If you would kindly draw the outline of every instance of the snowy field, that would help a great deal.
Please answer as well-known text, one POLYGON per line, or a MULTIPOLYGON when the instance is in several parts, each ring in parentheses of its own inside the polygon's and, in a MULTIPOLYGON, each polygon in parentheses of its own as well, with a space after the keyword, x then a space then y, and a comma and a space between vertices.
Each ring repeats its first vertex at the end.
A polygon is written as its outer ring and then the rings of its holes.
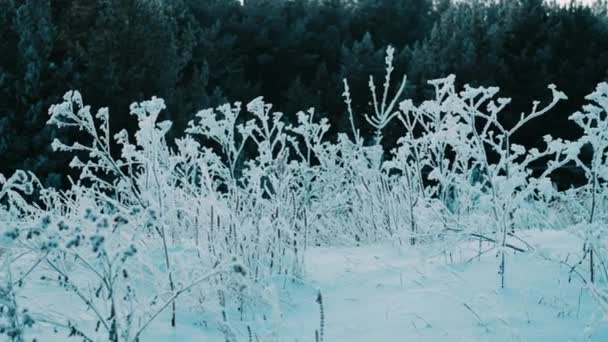
POLYGON ((495 272, 496 253, 490 252, 477 261, 474 250, 463 245, 450 262, 449 256, 418 251, 401 251, 385 246, 314 250, 309 259, 310 283, 296 289, 291 300, 296 306, 286 314, 287 329, 292 335, 285 340, 292 340, 313 328, 313 324, 303 331, 307 315, 314 315, 316 307, 308 299, 314 294, 307 286, 316 286, 322 289, 326 305, 327 341, 579 341, 583 340, 604 341, 608 339, 608 327, 586 331, 590 315, 597 309, 587 294, 581 295, 581 282, 575 278, 571 283, 567 282, 569 269, 556 262, 565 258, 568 253, 572 253, 572 236, 564 232, 546 232, 529 232, 529 240, 537 249, 532 253, 514 256, 512 273, 508 278, 508 288, 500 290, 497 278, 487 277, 495 272))
POLYGON ((387 48, 386 73, 382 88, 370 77, 372 115, 355 113, 346 79, 343 96, 351 130, 328 140, 329 122, 311 109, 297 113, 297 122, 289 122, 260 97, 247 104, 235 103, 199 111, 181 137, 167 143, 171 122, 158 120, 165 101, 157 98, 131 105, 130 110, 139 127, 135 135, 123 130, 111 135, 109 112, 103 107, 93 114, 77 91, 69 91, 60 103, 50 108, 48 124, 62 130, 77 128, 72 140, 53 140, 52 149, 75 155, 70 165, 81 173, 68 190, 45 189, 35 175, 21 170, 0 180, 0 339, 12 341, 270 341, 608 341, 608 281, 608 83, 601 83, 586 98, 589 103, 569 117, 580 129, 580 137, 572 141, 545 135, 543 147, 527 148, 510 141, 531 120, 540 120, 568 96, 549 84, 550 100, 532 103, 529 112, 507 127, 501 119, 511 100, 498 97, 499 88, 457 88, 454 75, 429 82, 436 96, 419 104, 401 98, 406 78, 391 89, 394 48, 387 48), (552 173, 563 167, 576 167, 588 182, 564 191, 552 182, 552 173), (387 124, 399 121, 404 134, 393 151, 384 151, 382 143, 387 124), (356 124, 364 120, 372 129, 373 135, 365 138, 356 124))
MULTIPOLYGON (((513 268, 507 280, 508 288, 500 289, 495 273, 496 253, 491 251, 477 259, 476 246, 462 244, 451 256, 429 252, 425 249, 413 248, 401 249, 389 244, 360 247, 314 248, 308 251, 305 276, 297 281, 276 282, 280 304, 276 330, 257 337, 260 341, 272 340, 287 341, 314 341, 314 331, 319 328, 319 305, 315 300, 320 289, 323 297, 326 341, 604 341, 608 340, 608 326, 596 322, 602 316, 580 280, 574 277, 569 281, 569 268, 560 262, 578 255, 580 245, 575 237, 564 231, 530 231, 523 236, 535 247, 534 252, 512 255, 513 268)), ((177 328, 168 326, 168 315, 160 319, 141 337, 145 341, 225 341, 225 337, 217 330, 212 317, 206 322, 199 311, 179 313, 177 328)), ((50 293, 42 288, 35 288, 26 298, 43 306, 45 311, 68 314, 79 307, 70 303, 77 299, 66 296, 64 292, 50 293)), ((64 338, 41 327, 30 332, 41 341, 60 341, 64 338)))

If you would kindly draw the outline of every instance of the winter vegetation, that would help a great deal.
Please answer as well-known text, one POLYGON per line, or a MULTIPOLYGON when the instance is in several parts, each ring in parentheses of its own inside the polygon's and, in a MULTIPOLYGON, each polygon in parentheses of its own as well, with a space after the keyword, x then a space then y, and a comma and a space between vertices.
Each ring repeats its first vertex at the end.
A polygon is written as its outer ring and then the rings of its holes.
MULTIPOLYGON (((608 310, 608 283, 606 230, 608 194, 608 84, 602 82, 586 98, 588 103, 569 117, 583 133, 572 141, 546 135, 543 148, 529 148, 513 143, 510 138, 531 121, 544 119, 566 95, 551 84, 547 87, 548 101, 534 101, 513 125, 505 125, 500 118, 511 102, 494 87, 456 87, 454 75, 430 81, 435 95, 418 104, 401 97, 408 79, 393 72, 394 48, 386 48, 384 80, 369 77, 370 113, 354 112, 348 79, 344 79, 343 99, 351 128, 328 140, 329 121, 313 109, 297 112, 297 124, 286 124, 283 114, 259 97, 246 104, 231 103, 199 111, 173 142, 167 137, 173 123, 158 119, 166 103, 157 97, 130 106, 131 117, 138 127, 135 134, 111 128, 108 108, 91 109, 78 91, 68 91, 60 102, 50 107, 47 124, 63 130, 80 130, 86 137, 72 142, 52 141, 53 150, 74 156, 69 165, 80 173, 65 191, 44 187, 33 173, 21 171, 0 179, 1 262, 0 335, 12 341, 40 340, 127 341, 155 340, 151 331, 183 329, 189 313, 204 323, 185 339, 215 338, 227 341, 330 341, 338 318, 326 315, 332 300, 320 287, 308 300, 318 308, 303 320, 314 323, 309 331, 289 335, 290 308, 285 308, 285 296, 297 295, 325 265, 331 269, 332 258, 317 259, 313 256, 347 250, 358 258, 382 245, 384 251, 401 251, 402 255, 386 259, 394 264, 417 253, 435 254, 434 260, 448 267, 484 266, 472 273, 479 284, 492 284, 496 298, 510 301, 523 278, 541 279, 540 293, 552 293, 550 278, 571 285, 578 294, 577 318, 584 315, 579 337, 592 340, 608 336, 602 329, 608 310), (552 182, 551 174, 566 165, 582 168, 587 182, 581 186, 560 191, 552 182), (388 123, 400 123, 402 135, 387 159, 381 145, 388 123), (553 235, 567 238, 557 253, 547 253, 553 235), (363 135, 356 118, 373 128, 372 136, 363 135), (255 144, 256 155, 243 153, 246 144, 255 144), (526 273, 539 262, 545 267, 538 274, 526 273), (244 111, 254 118, 242 121, 244 111)), ((481 305, 455 296, 466 288, 432 289, 447 283, 439 280, 432 286, 398 291, 432 301, 435 296, 451 297, 474 321, 479 340, 514 340, 523 324, 534 330, 528 309, 518 313, 523 323, 506 322, 512 335, 502 335, 481 305)), ((561 316, 570 317, 570 294, 554 295, 553 309, 561 316)), ((416 279, 416 267, 400 265, 399 272, 411 272, 409 279, 416 279)), ((411 322, 433 327, 418 311, 411 322)), ((398 338, 385 330, 385 338, 398 338)), ((376 292, 393 293, 377 287, 376 292)))
POLYGON ((607 1, 477 0, 235 0, 0 0, 0 205, 0 341, 263 341, 608 341, 608 146, 608 5, 607 1))

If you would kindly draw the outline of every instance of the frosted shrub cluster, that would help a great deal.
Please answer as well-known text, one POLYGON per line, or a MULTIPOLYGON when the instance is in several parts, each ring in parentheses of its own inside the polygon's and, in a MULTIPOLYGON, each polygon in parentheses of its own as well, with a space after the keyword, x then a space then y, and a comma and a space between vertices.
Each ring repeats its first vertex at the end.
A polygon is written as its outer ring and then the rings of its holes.
POLYGON ((510 141, 515 133, 532 120, 538 120, 566 96, 550 85, 551 102, 534 104, 515 124, 506 127, 502 118, 510 100, 497 97, 498 88, 468 87, 458 90, 453 76, 431 81, 436 97, 418 104, 401 99, 406 80, 403 76, 396 90, 391 90, 393 48, 388 48, 383 91, 377 91, 374 79, 370 78, 373 114, 360 114, 375 130, 373 137, 363 137, 355 123, 347 79, 344 97, 352 131, 339 134, 336 140, 326 139, 330 124, 311 109, 296 114, 297 122, 289 124, 260 97, 243 106, 240 102, 198 112, 180 138, 167 142, 171 121, 158 121, 165 104, 157 98, 130 106, 139 129, 133 136, 124 130, 112 135, 106 107, 93 113, 76 90, 66 93, 62 102, 50 108, 48 125, 79 130, 86 138, 68 144, 55 139, 52 148, 75 155, 69 166, 80 170, 80 176, 66 192, 43 188, 34 175, 19 171, 7 179, 0 175, 0 259, 3 270, 0 282, 0 333, 20 342, 25 328, 47 324, 61 333, 87 340, 138 341, 153 320, 165 320, 174 327, 181 311, 192 310, 215 318, 209 323, 221 330, 229 341, 252 333, 249 326, 266 327, 254 335, 273 337, 278 325, 277 288, 305 277, 304 256, 309 247, 323 245, 352 245, 391 240, 403 247, 442 243, 446 255, 451 255, 454 242, 470 240, 478 244, 478 253, 496 252, 500 286, 508 286, 508 255, 533 249, 518 234, 523 229, 553 227, 546 219, 546 211, 568 209, 570 224, 585 240, 584 252, 572 269, 589 285, 598 300, 608 309, 608 292, 602 285, 608 278, 603 262, 608 248, 604 235, 607 217, 608 84, 600 84, 588 98, 592 103, 570 117, 584 132, 579 140, 570 142, 546 135, 543 149, 527 149, 510 141), (80 311, 46 311, 43 304, 23 308, 19 295, 40 287, 62 289, 80 304, 80 311), (549 180, 552 172, 568 163, 582 168, 590 182, 582 187, 559 193, 549 180), (383 129, 396 119, 403 131, 394 151, 383 151, 383 129), (532 173, 532 165, 543 164, 542 172, 532 173))

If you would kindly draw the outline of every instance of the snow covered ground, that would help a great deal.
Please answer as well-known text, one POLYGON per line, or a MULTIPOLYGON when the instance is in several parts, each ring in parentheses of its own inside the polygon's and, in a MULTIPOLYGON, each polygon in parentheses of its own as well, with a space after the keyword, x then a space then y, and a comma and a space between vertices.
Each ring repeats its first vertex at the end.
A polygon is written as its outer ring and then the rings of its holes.
MULTIPOLYGON (((579 253, 581 242, 566 231, 546 231, 522 232, 523 239, 535 247, 535 252, 510 254, 507 259, 507 281, 505 289, 500 289, 497 271, 498 259, 494 250, 486 253, 478 260, 475 256, 477 244, 462 244, 451 256, 444 253, 429 253, 434 248, 398 248, 390 244, 358 247, 311 248, 306 260, 306 274, 300 283, 277 281, 277 293, 280 299, 280 316, 273 335, 253 325, 251 334, 261 341, 315 341, 314 332, 320 325, 319 305, 315 302, 318 289, 322 292, 324 308, 324 341, 595 341, 608 341, 608 327, 597 311, 597 306, 575 275, 569 283, 569 268, 560 262, 579 253)), ((181 312, 178 316, 178 328, 169 328, 167 316, 157 320, 143 336, 142 341, 225 341, 223 334, 202 314, 181 312)), ((38 325, 40 341, 64 341, 66 335, 44 332, 44 325, 38 325)), ((60 293, 40 295, 61 310, 68 304, 60 293)))
MULTIPOLYGON (((392 247, 378 246, 359 248, 330 248, 313 250, 308 259, 309 284, 290 290, 290 304, 286 304, 285 340, 294 340, 307 331, 313 331, 318 319, 311 319, 319 311, 312 300, 315 286, 322 290, 325 304, 326 341, 579 341, 583 340, 608 341, 608 327, 592 322, 594 311, 597 307, 585 291, 581 292, 581 281, 573 277, 568 283, 568 267, 546 259, 564 260, 568 253, 577 253, 572 236, 564 232, 545 231, 528 234, 527 240, 537 246, 536 253, 511 255, 507 260, 507 284, 505 289, 500 290, 497 272, 498 259, 490 251, 478 261, 464 262, 474 254, 473 250, 462 249, 462 254, 452 256, 454 261, 450 263, 449 256, 422 253, 417 250, 401 252, 392 247)), ((302 337, 300 341, 314 339, 302 337)))

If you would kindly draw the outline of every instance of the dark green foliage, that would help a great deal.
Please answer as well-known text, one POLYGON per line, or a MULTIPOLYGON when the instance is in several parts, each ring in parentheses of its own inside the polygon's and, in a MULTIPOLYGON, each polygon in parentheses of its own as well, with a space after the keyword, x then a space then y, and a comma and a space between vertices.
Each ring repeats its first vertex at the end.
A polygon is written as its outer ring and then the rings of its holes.
MULTIPOLYGON (((48 106, 67 90, 78 89, 93 106, 108 106, 111 112, 113 132, 128 125, 128 104, 156 95, 165 99, 168 107, 164 115, 179 127, 184 127, 198 109, 231 101, 247 102, 260 94, 286 114, 287 120, 295 120, 295 112, 312 107, 329 118, 334 133, 347 130, 349 125, 341 97, 343 78, 348 77, 353 97, 353 108, 358 115, 369 112, 368 74, 375 75, 377 85, 382 83, 383 53, 388 43, 396 47, 395 80, 403 73, 409 75, 405 94, 421 101, 432 91, 426 81, 452 73, 463 83, 501 86, 504 95, 514 98, 510 110, 513 119, 530 108, 532 98, 545 92, 547 84, 554 83, 571 98, 560 104, 548 122, 536 122, 514 139, 526 145, 534 145, 547 133, 567 138, 576 133, 566 117, 582 105, 584 95, 608 76, 608 25, 606 1, 599 1, 591 8, 574 5, 563 7, 537 0, 471 0, 454 3, 448 0, 246 0, 243 5, 235 0, 0 0, 0 155, 0 173, 11 174, 16 168, 32 169, 48 185, 62 185, 66 156, 52 153, 48 145, 57 133, 45 126, 48 106)), ((387 129, 385 143, 389 148, 402 129, 397 123, 387 129)), ((361 116, 355 118, 364 135, 371 131, 361 116)))

